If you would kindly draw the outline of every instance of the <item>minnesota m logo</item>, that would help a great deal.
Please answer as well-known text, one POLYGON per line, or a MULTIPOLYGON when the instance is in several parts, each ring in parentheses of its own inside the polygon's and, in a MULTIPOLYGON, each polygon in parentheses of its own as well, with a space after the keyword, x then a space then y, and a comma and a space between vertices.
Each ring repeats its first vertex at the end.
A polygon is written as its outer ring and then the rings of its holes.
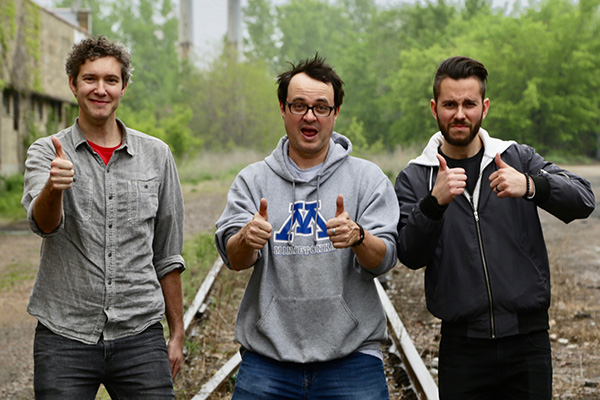
POLYGON ((291 214, 285 222, 280 230, 276 232, 274 241, 282 241, 286 242, 294 239, 295 234, 306 236, 314 235, 315 221, 316 219, 317 233, 317 239, 328 239, 326 224, 325 220, 318 211, 320 208, 320 202, 315 201, 309 203, 301 201, 289 206, 294 208, 291 214))

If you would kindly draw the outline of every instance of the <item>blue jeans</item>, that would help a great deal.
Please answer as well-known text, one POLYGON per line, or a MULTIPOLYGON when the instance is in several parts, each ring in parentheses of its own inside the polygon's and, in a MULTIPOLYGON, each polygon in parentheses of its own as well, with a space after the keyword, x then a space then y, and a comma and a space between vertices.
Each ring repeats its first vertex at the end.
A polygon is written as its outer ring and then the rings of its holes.
POLYGON ((109 341, 101 339, 97 344, 91 345, 57 335, 38 322, 34 342, 34 387, 36 400, 93 400, 102 382, 112 399, 140 400, 145 399, 174 399, 173 385, 162 326, 159 322, 141 333, 130 337, 109 341))
POLYGON ((552 396, 552 373, 550 341, 547 331, 542 331, 496 339, 476 339, 442 334, 439 353, 439 386, 440 400, 550 400, 552 396))
POLYGON ((325 399, 348 400, 390 400, 382 361, 374 356, 358 353, 354 353, 341 359, 325 362, 301 364, 277 361, 248 351, 243 354, 242 362, 239 370, 232 400, 309 400, 325 399))

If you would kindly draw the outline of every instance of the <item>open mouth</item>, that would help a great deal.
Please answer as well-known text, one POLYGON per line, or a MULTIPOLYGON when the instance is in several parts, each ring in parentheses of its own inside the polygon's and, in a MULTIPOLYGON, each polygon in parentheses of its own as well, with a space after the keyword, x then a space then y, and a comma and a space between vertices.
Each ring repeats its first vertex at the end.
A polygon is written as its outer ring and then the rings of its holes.
POLYGON ((318 135, 318 131, 316 128, 307 126, 308 127, 305 127, 301 128, 302 135, 306 138, 309 139, 311 139, 317 136, 318 135))

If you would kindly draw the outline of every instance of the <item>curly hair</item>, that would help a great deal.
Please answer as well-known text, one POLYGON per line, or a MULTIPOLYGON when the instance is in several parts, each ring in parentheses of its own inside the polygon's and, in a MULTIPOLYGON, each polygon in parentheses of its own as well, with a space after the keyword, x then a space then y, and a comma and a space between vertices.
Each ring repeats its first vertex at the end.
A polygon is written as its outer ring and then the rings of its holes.
POLYGON ((300 73, 304 73, 310 77, 325 83, 331 83, 334 91, 334 106, 337 108, 343 103, 344 91, 342 87, 344 83, 331 66, 325 63, 325 59, 321 57, 316 53, 314 58, 302 60, 297 64, 290 63, 291 69, 282 73, 277 77, 278 89, 278 98, 280 103, 284 103, 287 98, 289 84, 293 76, 300 73))
POLYGON ((115 57, 121 64, 121 74, 123 87, 128 83, 132 76, 133 68, 131 64, 131 56, 128 50, 120 43, 116 41, 111 41, 104 36, 86 38, 73 45, 72 49, 67 58, 65 66, 67 75, 72 78, 74 83, 76 83, 80 68, 87 60, 93 61, 99 58, 110 56, 115 57))

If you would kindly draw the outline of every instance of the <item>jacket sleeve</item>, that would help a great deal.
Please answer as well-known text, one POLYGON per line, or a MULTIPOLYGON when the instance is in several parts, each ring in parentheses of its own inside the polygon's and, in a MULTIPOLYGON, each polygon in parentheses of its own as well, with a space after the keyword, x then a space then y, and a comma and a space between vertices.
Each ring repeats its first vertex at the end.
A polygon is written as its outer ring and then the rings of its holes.
POLYGON ((568 223, 576 219, 587 218, 593 211, 595 207, 595 197, 590 184, 587 180, 548 161, 535 152, 535 150, 529 146, 519 145, 520 154, 525 169, 530 175, 543 177, 548 180, 549 190, 548 197, 543 202, 538 204, 538 206, 566 223, 568 223))
MULTIPOLYGON (((430 169, 416 166, 409 166, 399 173, 395 183, 395 187, 400 213, 398 228, 398 235, 397 252, 399 261, 409 268, 416 269, 426 266, 432 259, 439 240, 443 225, 443 219, 435 220, 423 214, 420 204, 429 193, 427 176, 430 169)), ((433 172, 431 178, 431 186, 435 178, 433 172)))

